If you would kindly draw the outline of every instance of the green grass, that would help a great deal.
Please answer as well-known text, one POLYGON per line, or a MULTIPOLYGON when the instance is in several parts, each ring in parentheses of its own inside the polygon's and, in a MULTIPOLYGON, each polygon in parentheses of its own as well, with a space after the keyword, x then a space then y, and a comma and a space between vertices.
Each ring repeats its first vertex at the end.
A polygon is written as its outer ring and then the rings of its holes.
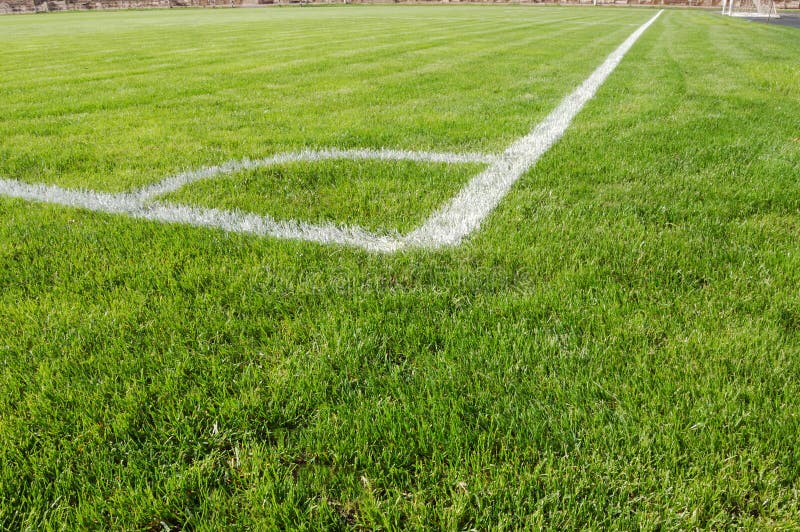
POLYGON ((557 11, 519 18, 519 11, 429 8, 424 11, 399 9, 251 10, 208 10, 75 14, 4 18, 1 40, 4 56, 0 71, 2 77, 0 174, 29 181, 119 191, 144 185, 180 171, 246 157, 254 158, 307 147, 383 148, 498 152, 553 108, 569 87, 575 86, 621 41, 647 14, 636 12, 606 13, 586 25, 586 14, 557 11))
MULTIPOLYGON (((515 187, 480 231, 459 248, 378 256, 345 248, 241 236, 5 199, 0 206, 0 529, 159 529, 160 523, 202 530, 292 528, 797 528, 800 524, 800 291, 800 101, 797 30, 728 19, 702 12, 669 10, 644 35, 562 139, 515 187)), ((0 176, 117 191, 153 182, 177 170, 306 146, 379 147, 495 152, 539 120, 652 10, 495 7, 368 7, 360 8, 128 12, 5 17, 0 20, 0 176)))
POLYGON ((162 196, 165 200, 177 203, 258 213, 280 219, 298 219, 310 222, 329 222, 356 225, 378 231, 409 231, 420 225, 434 209, 457 193, 462 186, 482 169, 483 165, 469 164, 418 163, 405 161, 343 161, 296 162, 243 171, 190 185, 176 192, 162 196))

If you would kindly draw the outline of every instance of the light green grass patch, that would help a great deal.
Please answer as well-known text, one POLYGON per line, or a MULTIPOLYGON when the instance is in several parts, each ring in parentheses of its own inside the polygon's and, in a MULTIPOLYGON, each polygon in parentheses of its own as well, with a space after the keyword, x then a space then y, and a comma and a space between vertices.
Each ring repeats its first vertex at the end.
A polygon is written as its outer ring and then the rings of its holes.
POLYGON ((315 162, 294 162, 239 172, 194 183, 160 198, 173 202, 220 209, 233 209, 267 215, 277 219, 293 219, 309 222, 328 222, 362 226, 371 230, 404 232, 418 226, 434 209, 456 193, 462 185, 481 170, 483 165, 467 164, 424 163, 407 161, 368 161, 331 160, 315 162))

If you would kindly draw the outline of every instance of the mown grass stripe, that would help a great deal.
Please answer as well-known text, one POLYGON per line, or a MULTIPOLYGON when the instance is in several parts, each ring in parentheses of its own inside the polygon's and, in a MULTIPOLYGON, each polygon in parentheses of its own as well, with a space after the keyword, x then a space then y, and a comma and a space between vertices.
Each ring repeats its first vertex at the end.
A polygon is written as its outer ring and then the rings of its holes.
POLYGON ((479 228, 484 219, 491 213, 514 184, 564 133, 574 118, 592 97, 638 39, 664 11, 660 11, 629 36, 589 77, 537 126, 529 134, 513 143, 499 158, 480 154, 462 154, 406 151, 402 150, 343 150, 333 149, 283 154, 260 160, 240 160, 177 175, 133 193, 111 194, 92 191, 69 190, 54 186, 26 184, 15 180, 0 180, 0 193, 12 197, 78 207, 150 220, 218 228, 227 231, 330 244, 348 245, 375 252, 393 252, 409 247, 435 248, 458 244, 468 235, 479 228), (309 224, 294 220, 277 221, 269 217, 239 212, 148 202, 151 198, 171 192, 198 180, 211 178, 218 175, 289 161, 314 161, 338 158, 400 160, 459 163, 487 162, 492 164, 468 184, 444 207, 432 215, 422 226, 405 236, 396 234, 379 235, 357 226, 343 226, 332 224, 309 224))
POLYGON ((621 44, 592 74, 528 135, 518 140, 507 149, 499 160, 470 182, 451 202, 434 214, 418 229, 409 234, 404 240, 411 246, 436 248, 446 245, 455 245, 478 228, 508 192, 510 188, 564 133, 574 118, 592 97, 638 39, 663 11, 659 11, 621 44))

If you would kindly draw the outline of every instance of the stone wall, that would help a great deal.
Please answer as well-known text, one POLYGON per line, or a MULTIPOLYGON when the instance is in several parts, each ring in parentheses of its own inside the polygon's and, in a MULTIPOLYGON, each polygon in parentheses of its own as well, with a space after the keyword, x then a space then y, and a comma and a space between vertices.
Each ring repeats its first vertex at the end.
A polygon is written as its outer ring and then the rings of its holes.
MULTIPOLYGON (((498 3, 591 5, 595 0, 387 0, 0 0, 0 14, 9 13, 23 13, 74 10, 186 7, 232 7, 266 5, 350 3, 368 4, 373 3, 498 3)), ((711 7, 720 5, 722 0, 598 0, 598 4, 611 5, 654 5, 711 7)), ((800 9, 800 0, 776 0, 776 6, 780 9, 800 9)))

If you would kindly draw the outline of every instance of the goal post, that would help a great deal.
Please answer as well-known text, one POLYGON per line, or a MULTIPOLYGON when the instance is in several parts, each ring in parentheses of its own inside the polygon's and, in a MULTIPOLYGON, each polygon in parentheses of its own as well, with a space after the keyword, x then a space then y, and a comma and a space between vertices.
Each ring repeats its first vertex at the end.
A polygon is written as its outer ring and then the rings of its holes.
POLYGON ((775 5, 774 0, 722 0, 722 9, 721 14, 731 16, 757 18, 779 18, 775 5))

